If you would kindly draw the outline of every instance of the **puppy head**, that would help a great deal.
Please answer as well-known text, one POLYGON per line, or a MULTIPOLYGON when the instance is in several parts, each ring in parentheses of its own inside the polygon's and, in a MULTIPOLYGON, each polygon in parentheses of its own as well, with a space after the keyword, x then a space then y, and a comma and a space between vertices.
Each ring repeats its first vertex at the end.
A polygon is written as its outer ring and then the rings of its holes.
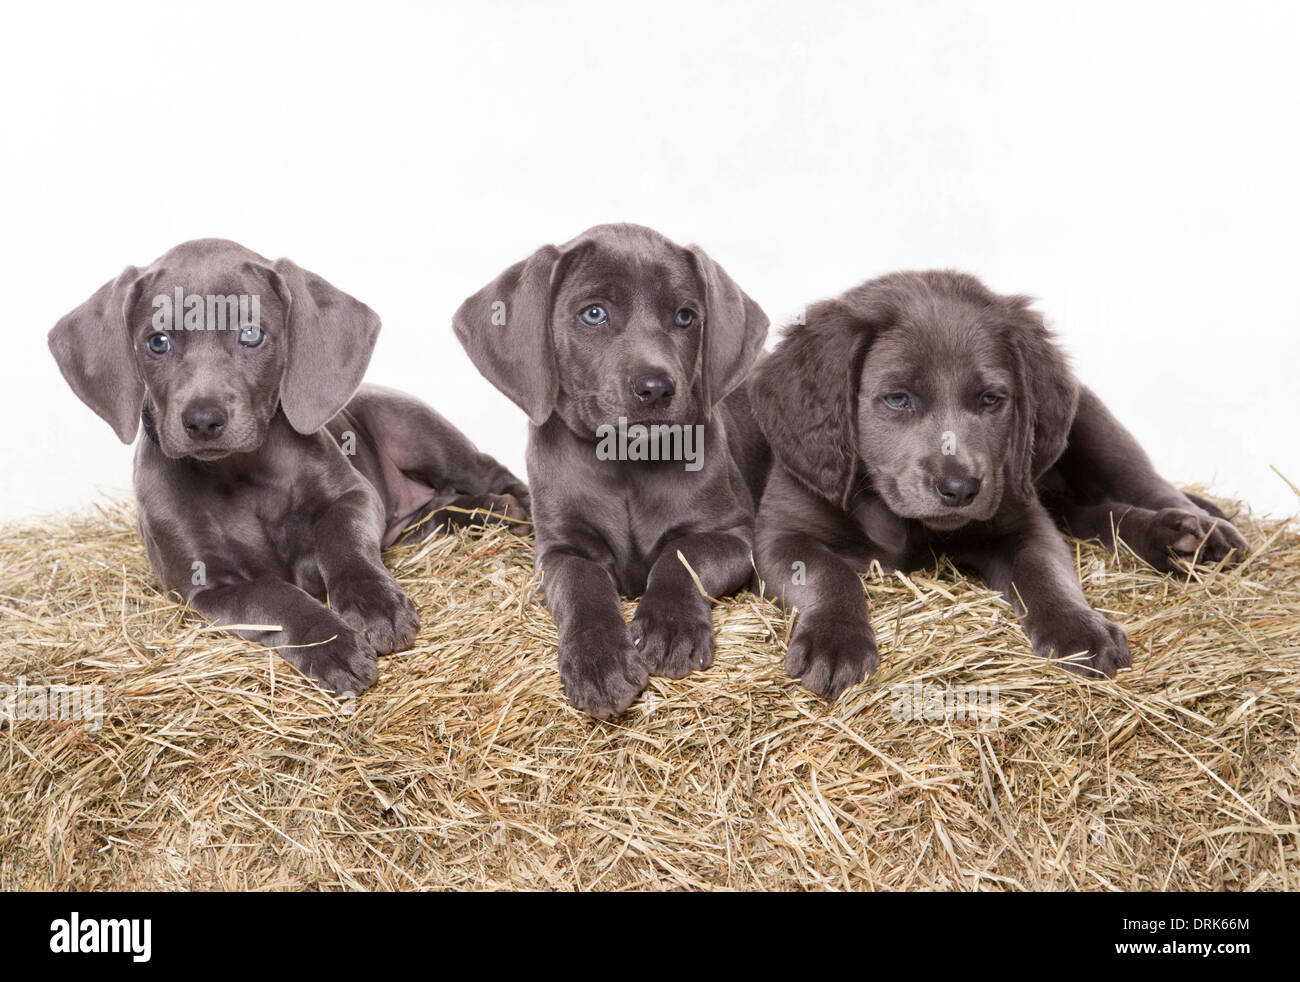
POLYGON ((865 479, 893 512, 941 531, 992 517, 1008 494, 1018 498, 1034 494, 1033 482, 1063 451, 1077 399, 1077 385, 1041 320, 1024 297, 997 296, 972 277, 949 272, 897 273, 871 282, 810 310, 806 325, 796 327, 755 373, 750 388, 758 419, 783 464, 813 490, 844 508, 865 479))
POLYGON ((123 442, 132 443, 144 408, 153 415, 160 447, 169 457, 210 460, 259 448, 278 404, 298 432, 312 433, 342 408, 360 383, 377 337, 380 321, 369 308, 286 259, 273 263, 231 241, 208 239, 183 243, 143 270, 131 266, 58 322, 48 339, 65 379, 82 400, 110 424, 123 442))
POLYGON ((761 347, 768 323, 763 312, 702 249, 680 247, 650 229, 632 225, 597 226, 560 247, 544 246, 464 302, 454 318, 455 332, 479 370, 540 425, 556 410, 578 431, 588 435, 622 417, 633 423, 689 423, 703 417, 741 381, 761 347))

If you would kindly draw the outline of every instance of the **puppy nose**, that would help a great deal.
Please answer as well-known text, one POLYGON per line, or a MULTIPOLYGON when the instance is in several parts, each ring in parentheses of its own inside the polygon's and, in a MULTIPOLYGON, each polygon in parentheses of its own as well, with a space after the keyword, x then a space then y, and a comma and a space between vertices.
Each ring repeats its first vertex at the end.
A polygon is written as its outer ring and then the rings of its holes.
POLYGON ((659 373, 650 373, 635 378, 632 383, 632 390, 638 401, 644 405, 651 407, 669 404, 675 393, 675 383, 669 376, 659 373))
POLYGON ((980 478, 971 476, 942 476, 936 479, 935 488, 943 504, 950 507, 959 507, 969 505, 978 494, 982 483, 980 478))
POLYGON ((189 405, 182 413, 182 423, 188 435, 193 439, 206 440, 215 438, 221 434, 227 422, 227 415, 219 405, 213 402, 201 401, 189 405))

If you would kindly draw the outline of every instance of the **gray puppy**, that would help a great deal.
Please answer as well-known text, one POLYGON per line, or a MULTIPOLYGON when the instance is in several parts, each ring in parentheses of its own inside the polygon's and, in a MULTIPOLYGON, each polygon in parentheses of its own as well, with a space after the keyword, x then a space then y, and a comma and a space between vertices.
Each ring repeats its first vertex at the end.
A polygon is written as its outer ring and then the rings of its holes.
POLYGON ((647 227, 604 224, 560 246, 544 246, 465 301, 455 316, 455 332, 479 370, 527 413, 531 421, 527 461, 534 502, 538 568, 559 635, 559 668, 566 694, 575 707, 598 717, 612 716, 630 705, 654 673, 679 678, 713 663, 713 632, 709 599, 742 589, 750 580, 754 512, 766 463, 766 449, 740 386, 765 339, 768 320, 761 310, 702 249, 680 247, 647 227), (621 616, 619 594, 644 595, 630 627, 621 616))
POLYGON ((380 550, 405 534, 420 536, 447 525, 464 523, 475 508, 515 520, 527 518, 528 491, 519 480, 423 403, 398 392, 367 386, 358 390, 381 324, 370 308, 286 259, 273 262, 231 241, 204 238, 179 245, 144 269, 131 266, 58 322, 49 337, 50 347, 69 386, 129 444, 144 426, 133 467, 140 528, 153 569, 162 583, 218 625, 265 625, 236 633, 270 647, 329 691, 360 693, 377 678, 377 655, 409 647, 419 626, 417 611, 380 560, 380 550))
POLYGON ((787 669, 810 689, 831 700, 875 669, 878 657, 858 576, 873 559, 898 570, 928 566, 939 553, 976 572, 1008 598, 1039 655, 1072 658, 1065 664, 1083 674, 1111 676, 1131 661, 1124 631, 1088 606, 1055 519, 1075 535, 1112 542, 1115 528, 1142 557, 1163 570, 1178 560, 1238 560, 1246 554, 1246 541, 1214 505, 1178 491, 1156 473, 1144 451, 1089 390, 1078 385, 1028 298, 996 295, 971 276, 950 272, 896 273, 861 285, 839 298, 816 304, 751 375, 750 399, 776 460, 762 500, 757 529, 757 567, 769 594, 800 611, 787 654, 787 669))

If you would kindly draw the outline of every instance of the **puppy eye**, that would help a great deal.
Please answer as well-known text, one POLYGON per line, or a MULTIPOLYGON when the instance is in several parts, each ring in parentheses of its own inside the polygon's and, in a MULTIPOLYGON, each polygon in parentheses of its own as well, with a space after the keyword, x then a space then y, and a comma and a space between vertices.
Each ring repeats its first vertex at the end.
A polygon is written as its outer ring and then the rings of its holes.
POLYGON ((676 313, 674 320, 675 326, 679 328, 689 328, 695 321, 695 313, 689 309, 683 308, 676 313))
POLYGON ((608 312, 602 305, 590 305, 582 310, 578 315, 580 320, 585 324, 589 326, 600 326, 604 324, 608 321, 608 312))
POLYGON ((169 337, 163 333, 156 333, 149 336, 146 341, 147 346, 152 353, 160 355, 170 352, 171 343, 169 337))
POLYGON ((1003 401, 1003 397, 995 393, 990 392, 984 394, 982 398, 982 402, 985 407, 993 407, 998 405, 1003 401))
POLYGON ((239 336, 239 343, 244 346, 252 348, 260 345, 265 338, 265 334, 259 326, 251 325, 244 327, 239 336))
POLYGON ((890 409, 902 411, 909 408, 911 404, 909 396, 904 393, 892 393, 883 397, 883 401, 890 409))

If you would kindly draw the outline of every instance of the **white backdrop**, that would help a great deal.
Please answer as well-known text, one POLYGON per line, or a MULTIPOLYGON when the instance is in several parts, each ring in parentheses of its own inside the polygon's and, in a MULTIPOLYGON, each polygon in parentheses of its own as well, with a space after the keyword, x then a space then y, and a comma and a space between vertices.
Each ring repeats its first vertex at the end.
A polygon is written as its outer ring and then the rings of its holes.
POLYGON ((459 301, 542 242, 563 240, 600 221, 637 221, 708 249, 777 322, 806 303, 892 269, 952 265, 980 274, 996 289, 1037 295, 1080 372, 1144 442, 1166 476, 1244 497, 1259 511, 1294 515, 1300 504, 1270 465, 1300 484, 1297 270, 1300 266, 1300 6, 1292 3, 697 3, 408 4, 113 4, 5 9, 0 47, 3 274, 8 327, 0 377, 0 519, 89 504, 99 488, 129 488, 130 450, 65 387, 44 342, 53 323, 128 263, 145 264, 178 241, 203 236, 231 237, 270 257, 289 256, 375 307, 386 323, 368 377, 421 395, 522 475, 525 417, 476 374, 449 329, 459 301))

